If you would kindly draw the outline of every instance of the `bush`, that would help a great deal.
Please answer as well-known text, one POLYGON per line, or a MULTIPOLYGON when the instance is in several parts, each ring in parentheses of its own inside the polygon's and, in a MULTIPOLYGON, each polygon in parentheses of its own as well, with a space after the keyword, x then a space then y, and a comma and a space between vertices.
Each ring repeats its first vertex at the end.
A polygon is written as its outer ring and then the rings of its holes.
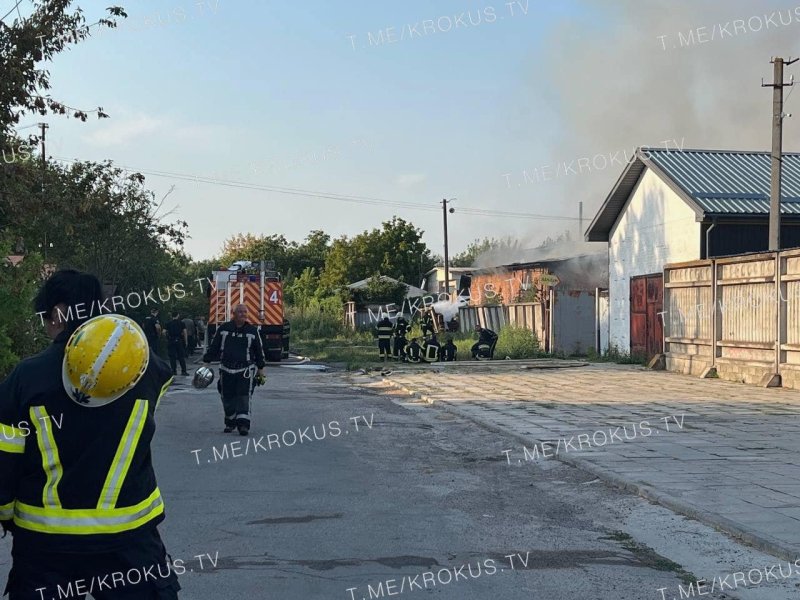
POLYGON ((359 307, 368 304, 392 304, 401 305, 406 297, 408 288, 404 283, 400 282, 386 281, 382 280, 379 274, 375 274, 367 283, 366 287, 361 289, 353 290, 352 294, 352 298, 359 307))
POLYGON ((534 358, 540 355, 539 341, 535 333, 527 328, 514 326, 506 326, 500 331, 497 345, 495 351, 495 359, 503 359, 507 356, 513 359, 517 359, 534 358))
POLYGON ((311 299, 308 305, 301 311, 290 307, 287 311, 287 318, 290 322, 291 332, 291 339, 309 339, 332 338, 345 334, 344 319, 344 311, 339 297, 332 297, 321 300, 311 299))
MULTIPOLYGON (((32 301, 41 282, 42 262, 38 255, 30 254, 17 266, 11 266, 3 260, 4 254, 0 254, 0 382, 4 379, 20 359, 31 355, 43 349, 50 342, 44 332, 41 318, 34 312, 32 301)), ((12 247, 7 238, 1 237, 0 248, 12 247)))

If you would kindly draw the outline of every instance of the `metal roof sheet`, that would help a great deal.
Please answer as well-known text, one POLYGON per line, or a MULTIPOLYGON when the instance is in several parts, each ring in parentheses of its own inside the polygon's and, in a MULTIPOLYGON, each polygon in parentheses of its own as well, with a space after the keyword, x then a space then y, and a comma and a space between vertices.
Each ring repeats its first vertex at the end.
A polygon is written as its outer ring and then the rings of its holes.
MULTIPOLYGON (((695 210, 699 219, 712 215, 743 216, 767 216, 769 212, 769 201, 771 174, 771 152, 684 149, 676 150, 643 147, 639 149, 625 169, 587 231, 586 241, 607 241, 609 232, 617 220, 645 167, 651 168, 695 210)), ((781 214, 800 215, 800 153, 783 153, 781 214)))
MULTIPOLYGON (((771 176, 771 152, 745 152, 729 151, 642 149, 642 153, 665 174, 697 201, 707 211, 729 214, 760 212, 768 214, 771 176), (714 199, 709 205, 715 208, 706 208, 701 200, 714 199), (754 201, 749 203, 738 203, 737 199, 754 201), (761 199, 767 199, 767 205, 760 203, 761 199)), ((782 200, 797 200, 800 196, 800 153, 784 153, 781 183, 782 200)))

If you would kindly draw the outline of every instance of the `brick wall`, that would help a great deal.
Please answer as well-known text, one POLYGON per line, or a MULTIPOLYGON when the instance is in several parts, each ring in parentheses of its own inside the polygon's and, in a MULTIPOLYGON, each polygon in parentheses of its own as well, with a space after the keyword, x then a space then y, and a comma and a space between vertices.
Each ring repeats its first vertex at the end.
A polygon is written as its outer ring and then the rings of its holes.
POLYGON ((516 302, 520 292, 526 283, 530 289, 537 285, 540 274, 548 270, 538 268, 534 269, 521 269, 507 270, 501 269, 488 273, 473 274, 470 291, 472 305, 483 305, 487 298, 493 295, 492 291, 502 294, 503 304, 507 304, 516 302))

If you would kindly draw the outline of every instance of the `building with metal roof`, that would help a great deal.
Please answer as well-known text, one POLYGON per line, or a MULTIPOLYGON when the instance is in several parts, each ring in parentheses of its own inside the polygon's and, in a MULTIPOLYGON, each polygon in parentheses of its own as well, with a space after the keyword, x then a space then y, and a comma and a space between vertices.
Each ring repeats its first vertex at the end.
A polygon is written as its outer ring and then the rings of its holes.
MULTIPOLYGON (((771 169, 771 153, 762 152, 686 149, 682 150, 641 147, 637 150, 613 187, 584 235, 588 242, 608 242, 609 278, 609 341, 618 349, 635 353, 654 354, 661 351, 663 335, 660 317, 663 289, 662 276, 665 264, 767 250, 771 169)), ((800 153, 783 153, 781 248, 800 247, 800 153)))
MULTIPOLYGON (((652 170, 694 213, 704 235, 714 221, 718 224, 709 235, 709 257, 766 250, 768 246, 768 219, 770 202, 771 152, 684 149, 680 151, 665 149, 643 147, 638 149, 625 169, 586 232, 586 241, 609 241, 609 235, 646 169, 652 170), (722 225, 736 225, 730 229, 722 225)), ((800 153, 784 153, 782 173, 782 204, 781 211, 784 223, 781 234, 783 248, 800 247, 800 153)), ((706 248, 703 243, 700 258, 705 258, 706 248)))

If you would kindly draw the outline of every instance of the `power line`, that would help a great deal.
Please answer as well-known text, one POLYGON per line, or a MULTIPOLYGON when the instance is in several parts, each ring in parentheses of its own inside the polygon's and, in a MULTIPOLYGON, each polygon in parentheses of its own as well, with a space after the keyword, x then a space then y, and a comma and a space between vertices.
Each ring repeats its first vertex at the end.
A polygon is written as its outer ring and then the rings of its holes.
MULTIPOLYGON (((115 165, 119 168, 129 171, 154 176, 241 189, 272 192, 282 194, 334 200, 358 204, 428 211, 438 211, 439 207, 421 203, 405 202, 372 197, 342 194, 337 193, 267 185, 231 180, 223 180, 207 177, 166 171, 138 169, 122 165, 115 165)), ((577 219, 572 217, 491 210, 471 207, 460 207, 459 212, 480 216, 485 216, 547 220, 564 220, 573 221, 577 219)), ((75 159, 69 159, 54 157, 54 159, 64 162, 81 162, 75 159)))
POLYGON ((1 22, 13 12, 18 9, 19 6, 22 2, 22 0, 17 0, 17 1, 13 7, 2 17, 0 17, 0 22, 1 22))

